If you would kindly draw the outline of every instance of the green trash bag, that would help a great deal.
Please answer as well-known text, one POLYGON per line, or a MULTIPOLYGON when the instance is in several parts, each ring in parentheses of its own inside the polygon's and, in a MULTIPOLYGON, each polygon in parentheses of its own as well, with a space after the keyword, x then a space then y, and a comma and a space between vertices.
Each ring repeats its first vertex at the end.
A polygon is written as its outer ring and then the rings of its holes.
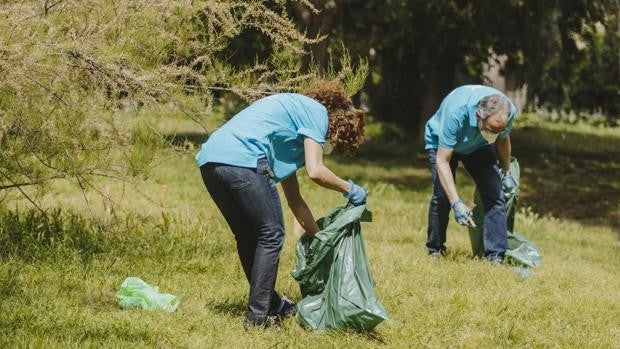
MULTIPOLYGON (((533 243, 521 235, 514 231, 514 225, 515 209, 518 198, 520 179, 520 170, 518 162, 516 158, 512 156, 511 161, 510 171, 517 184, 516 189, 514 193, 503 193, 506 197, 507 223, 507 247, 506 254, 508 261, 514 264, 523 265, 529 267, 538 267, 542 262, 542 256, 539 248, 533 243)), ((476 228, 469 228, 469 233, 473 254, 480 257, 484 255, 483 236, 484 208, 481 197, 476 190, 474 197, 475 206, 473 212, 473 219, 476 225, 476 228)))
POLYGON ((369 222, 372 218, 365 205, 357 206, 348 205, 336 208, 316 222, 321 230, 313 236, 306 233, 298 240, 296 248, 296 265, 291 274, 299 283, 303 299, 297 304, 299 321, 302 326, 321 331, 331 329, 352 328, 366 330, 370 330, 387 318, 387 312, 376 297, 374 290, 375 284, 370 273, 362 235, 360 221, 369 222))
POLYGON ((119 290, 116 295, 120 306, 127 309, 136 308, 151 310, 159 308, 173 313, 176 310, 180 303, 179 299, 175 296, 170 294, 160 294, 157 286, 151 286, 139 278, 135 277, 128 277, 123 282, 119 290))

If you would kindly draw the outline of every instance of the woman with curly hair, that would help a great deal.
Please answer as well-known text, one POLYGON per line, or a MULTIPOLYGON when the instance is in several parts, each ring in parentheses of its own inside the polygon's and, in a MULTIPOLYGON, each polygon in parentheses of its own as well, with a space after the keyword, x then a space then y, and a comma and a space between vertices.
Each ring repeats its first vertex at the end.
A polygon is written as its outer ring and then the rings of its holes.
POLYGON ((363 141, 364 125, 363 113, 355 108, 340 83, 333 81, 319 81, 308 87, 302 94, 290 93, 275 94, 258 100, 237 114, 209 137, 196 156, 205 186, 233 232, 236 241, 238 254, 245 274, 250 285, 249 300, 244 327, 274 325, 280 318, 296 315, 296 305, 286 297, 280 297, 274 290, 280 254, 284 239, 284 223, 280 199, 275 184, 281 183, 288 205, 301 226, 309 233, 314 234, 319 230, 311 211, 300 194, 296 171, 305 166, 308 176, 318 185, 342 193, 354 206, 365 203, 367 192, 351 180, 346 181, 336 175, 323 164, 323 154, 332 149, 337 154, 352 155, 363 141))

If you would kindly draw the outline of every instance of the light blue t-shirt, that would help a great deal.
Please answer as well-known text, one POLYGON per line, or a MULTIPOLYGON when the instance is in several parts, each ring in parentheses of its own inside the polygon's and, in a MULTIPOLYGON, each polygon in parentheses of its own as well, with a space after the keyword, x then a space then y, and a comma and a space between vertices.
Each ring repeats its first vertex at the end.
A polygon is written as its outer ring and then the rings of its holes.
POLYGON ((274 181, 278 182, 288 177, 305 164, 303 138, 308 137, 323 145, 328 128, 328 116, 326 108, 316 100, 300 94, 288 93, 281 93, 259 99, 237 114, 209 137, 196 156, 198 167, 208 163, 219 163, 243 167, 256 168, 257 160, 266 157, 275 175, 274 181))
POLYGON ((455 89, 444 98, 437 111, 426 124, 425 133, 425 149, 431 149, 440 147, 450 149, 459 154, 468 154, 480 148, 490 144, 481 136, 476 115, 479 102, 482 98, 491 95, 502 95, 510 101, 510 112, 506 129, 499 134, 498 139, 505 139, 511 132, 513 120, 517 113, 517 109, 513 102, 497 89, 488 86, 478 85, 465 85, 455 89))

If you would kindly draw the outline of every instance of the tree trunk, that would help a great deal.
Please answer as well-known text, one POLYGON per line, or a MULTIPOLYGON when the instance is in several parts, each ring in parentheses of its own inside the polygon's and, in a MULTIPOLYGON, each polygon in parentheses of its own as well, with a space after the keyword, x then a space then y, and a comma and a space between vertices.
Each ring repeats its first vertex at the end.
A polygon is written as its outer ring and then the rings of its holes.
POLYGON ((417 117, 419 104, 416 98, 419 82, 415 69, 414 70, 416 57, 396 57, 391 50, 383 50, 381 56, 381 79, 378 88, 377 95, 374 99, 374 108, 377 112, 379 118, 386 121, 395 123, 408 128, 414 124, 413 119, 417 117))
POLYGON ((437 109, 442 99, 454 86, 456 60, 452 59, 453 63, 439 62, 435 63, 430 66, 418 62, 420 56, 396 57, 391 51, 383 52, 381 64, 381 81, 375 105, 381 119, 395 123, 407 129, 416 147, 422 149, 425 123, 437 109))
MULTIPOLYGON (((315 37, 323 35, 328 35, 331 33, 334 26, 339 0, 312 0, 311 3, 321 12, 318 14, 314 14, 306 7, 298 3, 294 4, 293 9, 297 17, 304 27, 307 32, 308 37, 315 37)), ((302 71, 308 71, 313 63, 320 71, 324 71, 327 66, 329 58, 327 50, 329 45, 329 36, 315 45, 305 45, 305 49, 309 54, 302 56, 302 71)))
POLYGON ((436 64, 429 68, 422 84, 425 87, 422 96, 420 106, 420 114, 413 128, 414 142, 417 147, 423 147, 424 143, 424 137, 425 125, 429 118, 435 113, 444 97, 449 93, 451 89, 455 87, 454 84, 455 73, 454 68, 456 64, 436 64))

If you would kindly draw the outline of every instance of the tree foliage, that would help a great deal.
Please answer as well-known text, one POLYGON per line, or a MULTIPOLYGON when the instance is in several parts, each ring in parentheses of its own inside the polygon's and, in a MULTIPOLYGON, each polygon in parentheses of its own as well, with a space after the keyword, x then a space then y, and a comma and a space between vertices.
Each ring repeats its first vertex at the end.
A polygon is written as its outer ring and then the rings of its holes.
MULTIPOLYGON (((16 189, 35 203, 31 188, 43 189, 51 179, 72 178, 80 187, 97 189, 95 178, 110 177, 130 182, 146 176, 163 152, 171 147, 151 124, 128 121, 120 110, 165 104, 172 105, 207 131, 204 121, 213 106, 213 90, 226 89, 248 101, 255 99, 266 91, 294 91, 316 75, 313 71, 302 74, 299 68, 304 44, 316 43, 320 38, 310 38, 296 28, 286 11, 286 1, 240 0, 218 1, 116 0, 73 0, 31 1, 0 3, 0 74, 4 77, 0 89, 0 195, 16 189), (265 55, 237 65, 231 59, 230 44, 251 30, 270 43, 265 55)), ((364 71, 356 71, 352 68, 339 78, 363 80, 364 71)))
MULTIPOLYGON (((402 125, 411 133, 419 138, 425 121, 435 110, 442 97, 459 84, 484 82, 485 64, 496 57, 505 56, 502 74, 507 77, 510 87, 518 88, 526 84, 531 105, 590 112, 599 110, 613 117, 620 116, 620 70, 620 3, 616 0, 554 0, 550 1, 522 0, 497 1, 487 0, 447 0, 435 1, 413 0, 329 0, 339 10, 328 32, 323 27, 321 34, 331 33, 332 37, 341 39, 353 53, 368 57, 371 69, 370 79, 365 89, 373 114, 382 119, 402 125)), ((313 28, 313 23, 325 23, 319 20, 304 20, 304 28, 313 28)), ((313 4, 319 6, 327 2, 322 0, 312 0, 313 4)), ((328 21, 334 14, 325 12, 328 21)))
POLYGON ((591 112, 600 111, 613 118, 620 117, 620 27, 620 2, 613 0, 576 0, 543 2, 531 0, 517 2, 512 10, 515 14, 514 28, 523 28, 523 31, 511 30, 513 26, 506 26, 501 33, 504 40, 493 48, 509 56, 504 73, 520 84, 527 83, 532 103, 559 109, 591 112))

